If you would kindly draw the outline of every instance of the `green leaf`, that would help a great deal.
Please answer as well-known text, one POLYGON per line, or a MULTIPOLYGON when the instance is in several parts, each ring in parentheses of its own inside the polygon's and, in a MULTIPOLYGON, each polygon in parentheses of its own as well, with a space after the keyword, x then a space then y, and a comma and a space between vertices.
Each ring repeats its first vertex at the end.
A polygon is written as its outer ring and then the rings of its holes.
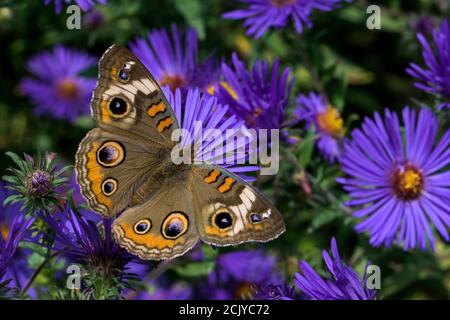
POLYGON ((10 183, 14 184, 19 180, 16 177, 12 176, 3 176, 2 179, 3 180, 10 183))
POLYGON ((44 257, 39 254, 35 252, 34 251, 28 259, 28 262, 31 268, 36 269, 45 261, 45 257, 44 257))
POLYGON ((342 215, 337 210, 333 210, 325 209, 317 212, 312 221, 310 226, 312 230, 313 231, 323 226, 332 222, 336 219, 342 215))
POLYGON ((9 196, 3 201, 3 205, 6 206, 10 204, 15 203, 23 199, 23 195, 19 194, 14 194, 9 196))
POLYGON ((332 84, 331 97, 330 97, 332 105, 337 108, 340 112, 342 112, 345 104, 346 99, 347 85, 346 80, 343 76, 339 78, 332 82, 332 84))
POLYGON ((93 125, 95 124, 93 118, 90 116, 81 116, 77 118, 74 124, 76 126, 82 129, 90 129, 95 126, 93 125))
MULTIPOLYGON (((48 251, 49 250, 45 247, 33 242, 29 242, 23 241, 22 243, 21 241, 20 247, 23 248, 29 249, 35 254, 43 258, 47 257, 48 251)), ((38 258, 33 258, 36 259, 38 258)))
POLYGON ((315 132, 313 128, 311 128, 308 132, 306 137, 305 138, 299 145, 298 150, 299 150, 297 155, 299 160, 299 164, 300 164, 302 168, 306 168, 310 162, 314 148, 314 145, 316 137, 315 132))
POLYGON ((58 185, 58 186, 62 184, 63 184, 68 181, 68 178, 64 177, 62 178, 56 179, 53 181, 54 185, 58 185))
POLYGON ((23 162, 18 155, 10 151, 9 151, 5 153, 5 154, 12 159, 15 164, 22 170, 24 170, 24 167, 23 162))
POLYGON ((174 0, 175 7, 181 15, 185 18, 189 25, 196 29, 197 32, 200 39, 205 39, 205 27, 204 20, 202 16, 202 7, 204 4, 204 2, 199 0, 174 0))
POLYGON ((216 257, 218 254, 218 250, 214 249, 210 246, 202 246, 202 250, 205 262, 206 261, 214 261, 216 257))
POLYGON ((207 276, 211 272, 214 267, 214 262, 210 261, 211 262, 200 262, 192 263, 182 266, 177 266, 173 267, 173 270, 183 277, 196 277, 207 276))

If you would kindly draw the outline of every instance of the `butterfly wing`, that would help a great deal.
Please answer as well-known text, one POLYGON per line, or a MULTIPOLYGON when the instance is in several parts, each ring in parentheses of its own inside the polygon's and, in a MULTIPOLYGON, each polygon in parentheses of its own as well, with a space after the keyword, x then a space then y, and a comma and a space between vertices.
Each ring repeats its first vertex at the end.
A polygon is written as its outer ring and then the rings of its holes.
POLYGON ((157 144, 172 145, 170 137, 173 129, 178 127, 177 120, 167 100, 158 84, 142 63, 127 49, 113 44, 103 55, 99 62, 99 78, 91 102, 92 115, 100 128, 120 134, 133 134, 136 138, 150 140, 157 144))
POLYGON ((218 246, 225 246, 254 241, 265 242, 274 239, 285 231, 285 226, 282 216, 263 194, 240 178, 223 168, 213 165, 199 165, 192 168, 192 189, 193 201, 196 217, 196 226, 202 241, 218 246))
POLYGON ((192 198, 185 183, 179 182, 172 186, 167 185, 147 201, 141 205, 134 207, 128 209, 115 220, 113 224, 113 229, 115 237, 119 244, 133 254, 138 255, 141 259, 152 260, 160 260, 171 259, 184 254, 193 247, 198 240, 198 235, 194 221, 194 214, 192 202, 192 198))
POLYGON ((113 45, 103 55, 99 63, 99 77, 91 103, 92 114, 99 127, 89 132, 80 144, 76 156, 76 166, 77 178, 84 196, 93 210, 105 216, 113 216, 128 206, 140 204, 154 193, 159 183, 164 183, 163 163, 170 160, 170 152, 173 146, 171 139, 172 130, 178 126, 174 113, 157 83, 138 59, 127 49, 113 45), (110 157, 110 163, 105 164, 100 157, 110 157))
POLYGON ((82 193, 86 199, 91 209, 105 216, 113 216, 128 206, 141 203, 148 196, 156 191, 157 185, 154 181, 156 174, 161 171, 160 167, 163 159, 169 156, 166 148, 141 140, 137 140, 132 136, 114 134, 96 127, 89 132, 82 141, 76 154, 76 163, 75 168, 77 175, 77 180, 81 188, 82 193))

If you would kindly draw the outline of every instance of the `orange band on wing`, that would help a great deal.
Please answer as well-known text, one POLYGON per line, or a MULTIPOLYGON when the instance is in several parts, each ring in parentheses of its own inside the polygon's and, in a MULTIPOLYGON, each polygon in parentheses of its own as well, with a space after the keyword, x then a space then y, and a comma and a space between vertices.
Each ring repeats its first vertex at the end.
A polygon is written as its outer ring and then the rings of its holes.
POLYGON ((136 234, 133 229, 133 227, 129 224, 126 223, 118 225, 123 229, 125 238, 132 240, 135 244, 139 245, 143 245, 149 249, 156 249, 160 250, 166 248, 170 249, 174 247, 179 244, 184 244, 186 237, 181 237, 174 240, 169 239, 165 239, 162 235, 158 234, 154 235, 150 233, 147 233, 143 235, 136 234))
POLYGON ((216 236, 221 238, 225 238, 229 236, 229 230, 222 231, 217 228, 218 227, 206 226, 205 229, 205 233, 212 236, 216 236))
POLYGON ((92 192, 98 203, 102 204, 110 208, 112 204, 111 199, 104 195, 101 188, 102 183, 104 179, 104 175, 102 173, 102 168, 97 161, 97 152, 100 145, 99 143, 93 142, 92 149, 88 152, 87 157, 86 170, 87 168, 87 179, 90 184, 92 192))
POLYGON ((224 193, 230 190, 232 185, 235 183, 235 180, 229 177, 226 177, 224 181, 217 189, 220 193, 224 193))
POLYGON ((165 104, 161 101, 160 103, 154 104, 147 109, 147 112, 149 116, 153 118, 154 117, 158 114, 164 112, 165 112, 166 108, 165 104))
POLYGON ((106 100, 102 100, 100 104, 101 114, 102 122, 106 123, 107 124, 111 122, 111 117, 109 112, 109 108, 108 101, 106 100))
POLYGON ((162 132, 168 128, 173 124, 172 120, 170 116, 166 116, 168 117, 162 119, 158 122, 157 127, 158 132, 162 133, 162 132))
POLYGON ((212 170, 204 179, 205 182, 209 184, 217 182, 218 178, 220 177, 221 173, 220 171, 215 169, 216 170, 212 170))
POLYGON ((114 67, 112 67, 111 70, 111 75, 112 79, 117 79, 118 69, 114 67))

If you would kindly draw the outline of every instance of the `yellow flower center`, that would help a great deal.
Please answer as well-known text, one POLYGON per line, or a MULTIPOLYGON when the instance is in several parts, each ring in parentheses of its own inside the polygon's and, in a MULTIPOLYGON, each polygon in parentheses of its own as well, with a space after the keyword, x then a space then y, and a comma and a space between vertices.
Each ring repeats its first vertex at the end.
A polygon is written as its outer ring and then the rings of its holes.
POLYGON ((237 299, 251 299, 253 295, 254 292, 252 283, 247 282, 243 282, 237 286, 234 292, 234 297, 237 299))
POLYGON ((423 178, 422 174, 418 169, 411 165, 406 165, 396 171, 393 177, 393 184, 394 194, 398 197, 408 200, 415 199, 419 197, 423 190, 423 178))
POLYGON ((317 124, 320 130, 334 137, 338 137, 343 136, 345 131, 343 127, 344 122, 337 109, 330 106, 323 112, 319 113, 316 117, 317 124))
MULTIPOLYGON (((234 100, 238 100, 238 97, 236 93, 227 82, 223 81, 221 81, 220 84, 232 97, 234 100)), ((213 95, 215 95, 214 94, 216 90, 216 85, 210 85, 206 90, 208 94, 213 95)))
POLYGON ((291 5, 295 3, 297 1, 295 0, 271 0, 271 2, 274 6, 279 7, 281 7, 291 5))
POLYGON ((181 87, 186 83, 185 79, 181 76, 177 75, 173 75, 165 74, 162 78, 160 85, 163 86, 167 85, 170 87, 171 91, 175 91, 176 89, 181 87))
POLYGON ((0 225, 0 234, 6 242, 6 240, 9 234, 10 228, 9 230, 9 226, 5 225, 1 224, 3 225, 0 225))
POLYGON ((239 51, 240 52, 245 56, 247 56, 251 53, 252 49, 252 44, 248 39, 246 36, 240 35, 236 35, 234 39, 235 39, 235 44, 239 51))
POLYGON ((79 90, 78 86, 74 80, 67 78, 60 81, 57 86, 57 92, 60 97, 67 100, 72 100, 76 98, 79 94, 79 90))

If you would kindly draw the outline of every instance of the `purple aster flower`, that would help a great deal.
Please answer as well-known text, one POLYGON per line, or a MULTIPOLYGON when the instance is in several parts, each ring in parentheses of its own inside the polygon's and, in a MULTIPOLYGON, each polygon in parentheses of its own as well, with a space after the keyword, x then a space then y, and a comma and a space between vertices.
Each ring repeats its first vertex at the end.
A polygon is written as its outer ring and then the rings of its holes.
POLYGON ((250 154, 239 152, 242 150, 249 150, 250 139, 244 136, 236 135, 237 139, 233 142, 234 149, 227 150, 229 139, 227 135, 227 130, 235 130, 238 132, 245 132, 245 127, 243 121, 239 121, 235 115, 227 116, 228 106, 219 104, 217 98, 206 94, 201 94, 199 89, 189 89, 186 94, 182 93, 180 89, 177 88, 174 95, 168 87, 164 87, 163 90, 177 117, 180 127, 190 132, 191 140, 184 139, 181 146, 196 146, 194 154, 195 159, 217 164, 241 176, 244 180, 250 181, 255 179, 244 174, 260 170, 258 166, 239 165, 240 160, 246 160, 250 154), (222 142, 206 132, 209 129, 215 129, 219 132, 224 133, 222 142), (204 136, 197 135, 196 122, 200 124, 204 136))
POLYGON ((96 79, 78 75, 83 71, 91 67, 95 66, 96 59, 88 54, 61 46, 56 46, 52 52, 43 52, 36 55, 29 60, 27 68, 34 77, 25 77, 20 84, 21 91, 32 100, 35 105, 34 112, 39 115, 47 115, 54 118, 63 119, 74 121, 78 116, 90 114, 89 107, 91 95, 96 83, 96 79))
POLYGON ((209 276, 207 289, 209 298, 217 300, 236 299, 248 299, 254 297, 257 288, 266 286, 270 284, 276 285, 282 283, 282 278, 277 269, 275 257, 267 254, 261 251, 238 251, 219 255, 217 259, 215 268, 209 276))
POLYGON ((426 92, 437 96, 445 101, 439 105, 439 109, 445 107, 450 108, 450 24, 448 20, 444 20, 439 29, 434 30, 433 33, 434 50, 422 33, 417 34, 418 39, 423 49, 422 54, 427 68, 423 68, 412 62, 406 72, 420 81, 415 83, 416 87, 426 92))
MULTIPOLYGON (((97 2, 103 5, 107 3, 107 0, 75 0, 75 4, 79 6, 83 11, 88 11, 92 9, 95 5, 96 1, 97 2)), ((72 4, 74 0, 44 0, 44 5, 48 5, 52 2, 54 2, 55 6, 55 12, 59 14, 62 10, 62 6, 63 2, 67 4, 72 4)))
MULTIPOLYGON (((20 287, 20 280, 23 280, 23 268, 16 270, 11 268, 14 262, 20 257, 16 254, 19 249, 18 246, 20 242, 24 238, 29 227, 30 227, 34 220, 34 218, 26 219, 24 214, 21 214, 19 205, 15 205, 10 207, 1 207, 0 210, 0 277, 0 283, 6 281, 11 282, 8 284, 14 287, 20 287)), ((0 195, 2 202, 7 196, 3 186, 1 186, 0 195)), ((20 259, 23 263, 27 263, 21 259, 20 259)))
POLYGON ((343 120, 338 110, 332 106, 328 105, 323 97, 315 93, 311 93, 308 95, 300 95, 297 100, 299 106, 295 109, 294 114, 300 120, 305 120, 307 129, 314 125, 317 136, 316 146, 328 162, 332 163, 339 159, 340 151, 340 142, 345 132, 343 125, 343 120))
POLYGON ((298 287, 309 299, 316 300, 374 300, 376 297, 376 290, 368 288, 366 282, 366 275, 362 279, 351 266, 346 263, 344 264, 339 254, 336 239, 333 237, 331 241, 331 250, 332 256, 325 250, 323 250, 323 257, 330 275, 328 278, 322 278, 307 262, 303 261, 299 264, 301 273, 296 273, 294 282, 298 287))
POLYGON ((193 75, 197 66, 198 42, 197 34, 194 29, 189 28, 185 36, 185 45, 183 46, 181 35, 176 26, 172 24, 171 33, 171 37, 165 29, 153 30, 148 34, 147 39, 143 38, 139 38, 130 44, 130 48, 155 78, 161 86, 169 86, 173 92, 177 88, 184 88, 190 86, 193 75))
POLYGON ((295 289, 293 286, 285 285, 280 285, 268 284, 270 285, 263 286, 259 288, 256 288, 255 300, 293 300, 295 297, 295 289))
POLYGON ((239 0, 242 2, 248 4, 248 8, 232 11, 224 14, 223 17, 227 19, 245 19, 244 25, 247 29, 247 34, 259 38, 267 32, 270 27, 280 28, 284 28, 291 18, 293 20, 297 33, 302 33, 305 25, 309 29, 312 25, 310 18, 311 13, 315 10, 322 11, 330 11, 339 4, 342 0, 239 0))
POLYGON ((136 258, 120 247, 114 240, 111 231, 112 220, 103 218, 100 224, 88 219, 79 213, 66 206, 64 211, 53 214, 39 213, 39 216, 50 226, 55 238, 55 242, 52 248, 62 253, 72 262, 79 263, 88 270, 88 276, 100 276, 106 279, 117 279, 112 283, 121 283, 125 284, 133 276, 128 271, 129 263, 135 260, 136 258))
POLYGON ((420 16, 414 21, 413 21, 411 25, 417 34, 418 33, 427 36, 432 34, 434 28, 434 24, 432 18, 429 16, 420 16))
POLYGON ((226 82, 222 81, 221 64, 215 59, 213 55, 211 55, 205 59, 203 63, 196 68, 193 74, 192 79, 192 86, 200 88, 204 92, 208 93, 210 95, 214 95, 218 89, 220 85, 226 86, 226 82))
POLYGON ((233 54, 232 59, 234 70, 224 63, 222 65, 222 70, 226 86, 221 85, 217 93, 218 98, 221 102, 230 106, 232 113, 237 115, 245 122, 248 127, 258 129, 280 129, 285 115, 285 110, 288 104, 290 95, 295 79, 293 78, 289 80, 290 68, 285 68, 280 77, 279 72, 279 61, 277 61, 270 67, 268 62, 257 60, 251 70, 247 70, 243 62, 239 60, 237 55, 233 54))
POLYGON ((434 225, 444 239, 449 242, 450 210, 450 171, 445 169, 450 163, 450 130, 446 131, 439 142, 436 136, 439 130, 438 121, 428 109, 421 109, 419 114, 407 107, 403 109, 404 130, 402 130, 398 116, 386 109, 384 119, 376 112, 374 120, 366 118, 361 129, 355 129, 352 133, 353 140, 345 144, 341 160, 342 170, 351 177, 338 179, 352 199, 346 205, 362 207, 353 214, 358 218, 365 218, 355 226, 357 232, 367 231, 370 236, 370 243, 377 247, 381 245, 390 246, 395 239, 406 250, 418 247, 425 251, 428 242, 434 249, 434 238, 430 223, 434 225))
MULTIPOLYGON (((25 216, 25 212, 21 208, 20 204, 16 203, 15 204, 3 205, 3 203, 12 193, 6 189, 4 184, 0 182, 0 237, 5 241, 15 232, 20 229, 20 224, 26 224, 25 229, 28 229, 33 220, 26 221, 20 217, 25 216), (18 223, 18 227, 14 225, 18 223)), ((17 247, 10 257, 5 269, 0 271, 0 284, 3 270, 4 274, 3 278, 9 281, 8 286, 10 288, 22 289, 26 284, 32 272, 28 267, 27 259, 31 250, 17 247)), ((25 239, 27 235, 26 230, 23 230, 20 238, 25 239)), ((3 251, 0 248, 0 260, 2 260, 1 256, 3 251)))

